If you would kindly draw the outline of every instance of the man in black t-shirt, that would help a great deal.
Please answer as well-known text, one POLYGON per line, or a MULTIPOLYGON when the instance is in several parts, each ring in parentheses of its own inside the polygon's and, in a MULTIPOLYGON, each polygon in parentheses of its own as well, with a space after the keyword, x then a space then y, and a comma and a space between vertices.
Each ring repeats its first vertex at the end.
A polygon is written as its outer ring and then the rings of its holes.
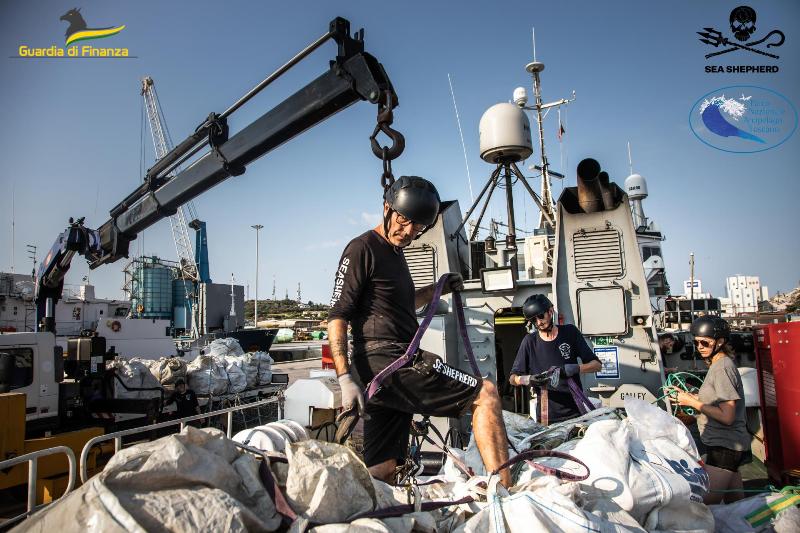
MULTIPOLYGON (((511 371, 510 384, 518 386, 531 386, 532 376, 549 370, 556 366, 559 370, 561 379, 556 387, 547 386, 547 423, 559 422, 581 415, 569 388, 567 380, 572 377, 581 388, 580 373, 597 373, 602 367, 600 361, 586 342, 578 328, 570 324, 555 326, 553 305, 545 295, 537 294, 528 298, 523 305, 523 315, 535 327, 523 340, 520 346, 511 371)), ((537 405, 537 420, 543 420, 541 400, 537 405)))
MULTIPOLYGON (((494 470, 507 460, 506 435, 498 392, 494 384, 447 365, 436 355, 420 350, 416 352, 411 366, 402 367, 387 378, 374 396, 365 405, 363 389, 378 373, 404 354, 418 329, 415 310, 432 299, 434 284, 416 290, 403 252, 404 248, 436 222, 440 201, 435 187, 423 178, 402 176, 384 194, 383 223, 350 241, 344 251, 336 274, 328 322, 329 342, 342 393, 342 404, 345 410, 358 408, 359 413, 364 415, 364 460, 372 476, 387 481, 392 481, 397 465, 405 460, 413 414, 432 416, 458 417, 471 408, 475 440, 488 471, 494 470), (352 370, 348 361, 347 328, 350 324, 353 337, 352 370)), ((450 274, 444 288, 445 294, 463 287, 461 274, 450 274)), ((511 480, 506 468, 501 474, 501 482, 508 486, 511 480)))

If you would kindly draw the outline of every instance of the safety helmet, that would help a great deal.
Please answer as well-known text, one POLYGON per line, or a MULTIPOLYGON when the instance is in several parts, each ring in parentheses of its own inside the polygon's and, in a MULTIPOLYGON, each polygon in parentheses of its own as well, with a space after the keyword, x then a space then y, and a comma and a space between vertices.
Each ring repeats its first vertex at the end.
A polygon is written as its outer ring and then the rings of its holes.
POLYGON ((384 192, 384 199, 390 208, 414 223, 430 226, 434 224, 439 214, 440 198, 435 186, 429 180, 416 176, 401 176, 384 192))
POLYGON ((523 305, 523 314, 527 321, 533 321, 536 316, 547 312, 553 305, 551 301, 543 294, 534 294, 526 299, 523 305))
POLYGON ((727 341, 730 337, 730 327, 726 320, 720 317, 707 315, 696 318, 691 324, 690 331, 694 337, 706 337, 716 339, 723 339, 727 341))

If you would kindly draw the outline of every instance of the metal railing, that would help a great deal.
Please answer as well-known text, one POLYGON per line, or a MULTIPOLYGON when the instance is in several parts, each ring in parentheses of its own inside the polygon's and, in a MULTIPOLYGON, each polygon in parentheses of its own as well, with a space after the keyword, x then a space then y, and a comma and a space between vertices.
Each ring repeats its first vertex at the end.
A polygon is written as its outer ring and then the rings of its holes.
POLYGON ((276 396, 250 403, 246 403, 218 410, 155 424, 128 429, 98 436, 88 440, 81 451, 80 460, 80 474, 81 482, 85 483, 89 478, 88 473, 88 459, 91 448, 100 443, 114 439, 114 454, 122 448, 122 438, 128 436, 160 429, 171 426, 180 425, 180 431, 184 429, 189 422, 215 417, 227 414, 226 433, 228 438, 232 438, 233 418, 234 412, 242 411, 247 409, 256 408, 275 403, 279 406, 278 419, 282 418, 282 396, 276 396))
POLYGON ((28 485, 27 508, 26 512, 11 518, 1 523, 0 527, 4 528, 15 522, 27 517, 39 508, 46 506, 47 504, 36 505, 37 487, 38 459, 41 457, 63 453, 67 456, 69 468, 69 474, 68 483, 66 489, 62 495, 54 501, 63 497, 69 493, 74 487, 76 479, 77 469, 76 459, 72 449, 65 446, 57 446, 32 452, 0 462, 0 471, 24 462, 28 462, 28 485))

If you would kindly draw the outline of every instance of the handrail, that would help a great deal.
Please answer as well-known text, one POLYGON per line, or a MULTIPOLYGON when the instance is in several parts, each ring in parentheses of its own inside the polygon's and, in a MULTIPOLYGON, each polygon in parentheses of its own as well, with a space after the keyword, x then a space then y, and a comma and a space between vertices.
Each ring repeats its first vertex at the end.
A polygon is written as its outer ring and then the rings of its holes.
POLYGON ((0 471, 23 462, 29 462, 28 481, 28 489, 27 508, 26 512, 8 519, 0 524, 3 528, 28 516, 36 510, 49 504, 36 505, 37 485, 38 461, 40 457, 63 453, 67 456, 69 468, 69 475, 67 487, 63 494, 57 500, 61 498, 70 492, 74 487, 77 475, 77 465, 75 456, 73 450, 66 446, 57 446, 35 451, 6 460, 0 461, 0 471))
MULTIPOLYGON (((102 435, 93 438, 86 442, 81 452, 80 459, 80 474, 81 482, 85 484, 88 479, 88 458, 91 448, 101 442, 114 439, 114 454, 122 448, 122 437, 138 433, 146 432, 180 424, 181 432, 188 422, 219 416, 227 413, 227 426, 226 433, 228 438, 232 437, 233 416, 234 412, 275 403, 279 403, 280 410, 280 396, 275 396, 258 401, 239 405, 201 414, 163 422, 155 424, 128 429, 102 435)), ((281 412, 277 418, 281 418, 281 412)))

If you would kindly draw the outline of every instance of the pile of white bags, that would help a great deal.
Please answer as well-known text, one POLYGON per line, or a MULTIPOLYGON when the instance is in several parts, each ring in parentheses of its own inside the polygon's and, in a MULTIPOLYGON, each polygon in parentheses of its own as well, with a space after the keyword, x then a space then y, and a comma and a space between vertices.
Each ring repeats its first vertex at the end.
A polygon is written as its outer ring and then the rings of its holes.
POLYGON ((197 395, 210 395, 219 396, 227 393, 229 385, 228 373, 225 368, 224 359, 221 361, 210 355, 201 355, 187 365, 187 377, 188 387, 194 391, 197 395))
MULTIPOLYGON (((372 479, 366 467, 349 448, 316 440, 284 441, 287 464, 267 461, 266 474, 259 479, 253 456, 236 450, 218 431, 187 427, 182 433, 127 449, 115 455, 104 471, 64 499, 23 523, 27 530, 44 532, 56 528, 63 533, 93 529, 105 531, 275 531, 292 521, 289 532, 342 533, 353 530, 400 533, 448 531, 462 533, 542 531, 640 533, 646 531, 713 532, 715 522, 710 510, 699 501, 708 488, 708 480, 698 462, 697 451, 685 427, 669 414, 640 400, 627 400, 628 419, 612 418, 607 410, 547 428, 507 415, 514 442, 530 440, 545 430, 555 434, 582 426, 583 437, 569 440, 558 446, 589 466, 589 478, 573 483, 528 467, 509 491, 499 485, 497 476, 484 476, 424 479, 408 490, 372 479), (421 510, 423 505, 444 501, 445 508, 421 510), (283 525, 276 509, 287 509, 283 525)), ((551 458, 537 461, 567 471, 585 474, 583 467, 563 459, 551 458)), ((782 515, 780 525, 792 526, 797 515, 782 515)), ((257 441, 247 437, 248 446, 259 446, 257 441)))
POLYGON ((119 399, 145 399, 160 398, 162 394, 161 384, 153 375, 144 360, 117 358, 107 362, 107 369, 113 369, 115 373, 114 386, 114 398, 119 399))
POLYGON ((188 426, 182 433, 125 449, 114 455, 102 472, 62 499, 17 526, 17 531, 44 533, 63 533, 93 531, 112 533, 156 531, 181 532, 218 532, 274 531, 280 526, 281 518, 258 477, 258 464, 252 455, 240 453, 234 443, 226 438, 222 432, 212 429, 201 430, 188 426))

